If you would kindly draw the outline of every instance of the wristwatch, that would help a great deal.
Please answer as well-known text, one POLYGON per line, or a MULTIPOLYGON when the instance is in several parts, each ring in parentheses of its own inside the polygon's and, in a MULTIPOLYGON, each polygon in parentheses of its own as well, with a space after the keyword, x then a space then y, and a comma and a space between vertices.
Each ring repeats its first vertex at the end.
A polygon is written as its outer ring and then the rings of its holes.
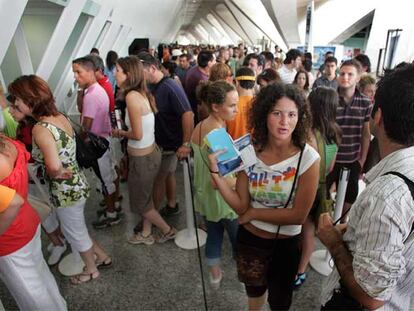
POLYGON ((190 148, 190 143, 189 142, 185 142, 181 145, 188 148, 190 148))

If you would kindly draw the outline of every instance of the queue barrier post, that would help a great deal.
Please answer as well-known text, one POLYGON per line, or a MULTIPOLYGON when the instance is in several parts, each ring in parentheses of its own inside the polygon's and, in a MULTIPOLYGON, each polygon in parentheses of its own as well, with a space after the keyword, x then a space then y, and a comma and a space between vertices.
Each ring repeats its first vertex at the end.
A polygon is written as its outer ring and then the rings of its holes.
MULTIPOLYGON (((310 259, 310 264, 312 268, 320 274, 327 276, 331 273, 333 268, 333 264, 331 264, 331 256, 327 249, 321 249, 313 252, 310 259)), ((343 168, 340 173, 340 177, 339 184, 337 188, 336 202, 335 205, 333 219, 335 221, 341 217, 344 203, 347 186, 350 172, 349 168, 343 168)))
POLYGON ((190 177, 190 165, 188 160, 186 160, 181 162, 183 167, 183 174, 185 195, 186 217, 186 228, 178 232, 175 238, 175 243, 178 247, 189 250, 198 248, 197 247, 197 236, 198 234, 199 244, 200 247, 206 243, 207 235, 203 230, 197 228, 197 234, 196 233, 196 229, 194 224, 193 205, 190 177))

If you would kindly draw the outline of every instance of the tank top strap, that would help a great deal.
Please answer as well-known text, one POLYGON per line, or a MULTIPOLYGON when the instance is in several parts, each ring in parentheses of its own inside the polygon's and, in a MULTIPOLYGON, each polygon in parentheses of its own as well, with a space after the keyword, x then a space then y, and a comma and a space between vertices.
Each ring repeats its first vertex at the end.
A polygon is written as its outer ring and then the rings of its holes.
POLYGON ((150 104, 149 99, 145 98, 144 102, 145 102, 146 107, 148 108, 149 112, 142 116, 144 117, 148 115, 153 114, 153 111, 150 104))
POLYGON ((57 141, 58 141, 60 137, 60 134, 58 128, 54 125, 48 122, 43 121, 39 121, 37 124, 49 130, 53 136, 56 142, 57 141))

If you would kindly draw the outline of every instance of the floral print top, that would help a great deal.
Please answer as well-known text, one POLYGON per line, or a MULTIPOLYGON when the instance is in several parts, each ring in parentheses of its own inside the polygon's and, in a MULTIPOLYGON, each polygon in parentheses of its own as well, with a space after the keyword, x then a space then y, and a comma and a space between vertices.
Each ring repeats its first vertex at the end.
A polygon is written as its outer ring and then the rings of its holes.
POLYGON ((69 169, 73 174, 70 179, 53 179, 46 174, 45 169, 44 157, 41 151, 33 140, 33 145, 32 156, 36 163, 41 164, 44 172, 45 179, 49 182, 49 186, 52 204, 57 208, 68 207, 72 206, 77 202, 88 197, 90 189, 85 176, 81 170, 76 160, 76 141, 74 135, 73 137, 69 136, 66 132, 50 123, 41 121, 36 124, 46 128, 51 132, 54 138, 60 159, 64 168, 69 169))

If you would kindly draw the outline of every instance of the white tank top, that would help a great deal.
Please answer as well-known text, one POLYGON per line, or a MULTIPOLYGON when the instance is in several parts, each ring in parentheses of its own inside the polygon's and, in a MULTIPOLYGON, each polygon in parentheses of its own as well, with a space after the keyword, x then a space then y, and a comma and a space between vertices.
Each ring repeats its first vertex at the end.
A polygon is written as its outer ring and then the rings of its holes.
MULTIPOLYGON (((137 149, 141 149, 146 148, 152 145, 155 141, 155 119, 154 114, 152 111, 147 114, 141 116, 142 120, 142 126, 143 136, 141 140, 128 139, 128 145, 129 147, 137 149)), ((128 112, 127 111, 125 119, 125 123, 131 130, 131 125, 128 112)), ((149 108, 149 104, 147 103, 147 104, 149 108)))

